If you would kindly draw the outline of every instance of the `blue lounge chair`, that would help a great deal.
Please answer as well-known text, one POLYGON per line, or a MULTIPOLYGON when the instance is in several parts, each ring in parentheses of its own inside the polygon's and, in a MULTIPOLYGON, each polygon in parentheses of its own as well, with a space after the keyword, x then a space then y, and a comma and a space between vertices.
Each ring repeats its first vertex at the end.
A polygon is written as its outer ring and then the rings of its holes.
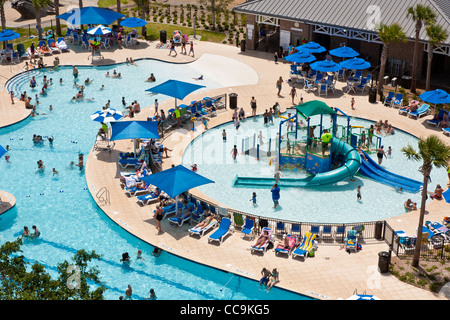
POLYGON ((68 45, 66 43, 64 39, 65 38, 60 37, 58 38, 57 39, 57 45, 61 52, 66 51, 70 51, 70 49, 68 45))
POLYGON ((177 215, 173 217, 168 218, 169 222, 170 225, 174 227, 174 226, 178 226, 180 227, 186 222, 190 221, 192 213, 191 211, 186 209, 187 210, 183 210, 182 213, 177 215))
POLYGON ((430 106, 427 104, 423 104, 416 110, 418 111, 412 112, 408 112, 408 117, 414 117, 417 119, 424 115, 428 114, 430 111, 430 106))
POLYGON ((153 192, 151 192, 148 194, 137 196, 138 203, 143 204, 141 205, 146 205, 157 200, 158 200, 158 196, 153 192))
POLYGON ((202 227, 198 227, 196 226, 188 230, 191 236, 192 235, 197 235, 201 238, 207 231, 213 228, 217 225, 218 221, 216 219, 212 219, 206 226, 202 227))
POLYGON ((316 235, 318 237, 320 233, 320 226, 312 225, 310 231, 311 233, 316 235))
POLYGON ((120 159, 118 160, 118 164, 123 168, 125 168, 129 166, 134 166, 138 165, 139 161, 138 158, 126 158, 124 159, 120 159))
POLYGON ((292 252, 292 256, 293 258, 298 257, 296 256, 302 257, 305 259, 307 258, 308 254, 313 248, 316 235, 311 233, 312 232, 307 232, 304 237, 302 243, 292 252))
POLYGON ((197 205, 197 208, 193 211, 192 216, 192 221, 197 223, 201 221, 203 219, 204 215, 204 211, 203 207, 199 202, 197 205))
POLYGON ((251 250, 252 254, 254 251, 261 252, 266 252, 269 244, 272 239, 273 235, 273 231, 271 228, 265 227, 261 229, 261 234, 265 231, 267 231, 269 239, 264 245, 258 247, 254 246, 252 246, 251 250))
POLYGON ((395 97, 396 98, 392 100, 392 105, 393 107, 397 107, 399 108, 403 106, 403 94, 399 93, 397 93, 395 97))
POLYGON ((442 122, 444 115, 447 111, 444 109, 440 109, 439 113, 438 114, 434 119, 428 120, 427 119, 427 123, 428 123, 435 126, 440 126, 438 125, 442 122))
MULTIPOLYGON (((162 207, 164 217, 165 217, 171 214, 176 212, 177 208, 179 209, 177 210, 184 209, 185 205, 181 202, 178 202, 178 207, 175 202, 171 204, 166 206, 162 207)), ((154 212, 156 211, 155 209, 154 212)))
POLYGON ((391 106, 392 104, 392 102, 395 97, 395 92, 393 91, 391 91, 389 92, 387 97, 385 97, 384 103, 385 107, 386 105, 391 106))
POLYGON ((208 237, 208 242, 217 241, 220 243, 222 243, 225 237, 232 232, 231 228, 231 220, 228 218, 222 218, 222 219, 218 228, 215 232, 208 237))
POLYGON ((291 228, 291 232, 289 233, 293 234, 297 234, 300 235, 300 224, 294 223, 295 224, 292 224, 291 228))
POLYGON ((278 245, 276 249, 275 247, 275 253, 276 255, 281 254, 290 255, 297 241, 297 237, 295 235, 287 234, 286 236, 288 239, 289 243, 289 247, 287 247, 287 248, 282 245, 278 245))
POLYGON ((58 52, 56 53, 61 53, 61 51, 54 39, 52 39, 52 38, 48 40, 48 45, 52 52, 53 53, 58 52))
POLYGON ((148 190, 148 186, 145 185, 144 188, 138 188, 135 186, 128 188, 129 187, 125 187, 125 193, 131 196, 135 196, 140 193, 147 192, 148 190))
POLYGON ((320 236, 321 239, 328 238, 332 238, 332 229, 331 225, 324 225, 321 231, 320 236))
POLYGON ((438 233, 447 240, 450 240, 450 229, 437 222, 433 222, 428 224, 428 227, 433 230, 434 233, 438 233))
POLYGON ((448 128, 442 128, 443 133, 447 135, 450 135, 450 127, 448 128))
POLYGON ((364 93, 364 92, 367 87, 367 80, 366 78, 362 78, 360 84, 357 85, 357 89, 364 93))
POLYGON ((241 229, 242 237, 243 238, 249 236, 252 240, 254 237, 254 219, 246 218, 245 221, 245 223, 242 230, 241 229))
POLYGON ((349 230, 345 239, 344 240, 344 247, 346 251, 350 252, 352 251, 357 252, 358 248, 357 230, 349 230))

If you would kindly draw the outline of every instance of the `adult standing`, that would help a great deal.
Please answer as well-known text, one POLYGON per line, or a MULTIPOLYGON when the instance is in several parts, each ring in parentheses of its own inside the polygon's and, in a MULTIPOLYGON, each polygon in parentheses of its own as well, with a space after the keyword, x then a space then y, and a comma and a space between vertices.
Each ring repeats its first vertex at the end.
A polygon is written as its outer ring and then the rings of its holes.
POLYGON ((280 76, 276 83, 276 86, 278 90, 277 94, 279 97, 281 92, 283 80, 281 76, 280 76))
POLYGON ((280 193, 280 189, 276 182, 272 187, 271 189, 272 195, 272 199, 274 203, 274 208, 275 208, 279 205, 280 193))
POLYGON ((78 76, 78 70, 76 66, 73 66, 73 76, 75 81, 77 80, 78 76))
POLYGON ((378 163, 380 166, 383 160, 383 156, 384 157, 388 158, 387 157, 384 150, 384 146, 381 146, 381 147, 377 149, 377 153, 378 163))
POLYGON ((292 86, 290 93, 292 100, 292 104, 295 105, 295 104, 294 100, 297 95, 296 88, 292 86))
POLYGON ((157 223, 156 228, 158 231, 158 233, 161 233, 162 231, 161 225, 161 221, 163 218, 163 211, 160 205, 157 205, 157 209, 156 207, 154 218, 155 218, 157 223))
POLYGON ((256 115, 257 104, 256 103, 256 99, 252 96, 250 103, 252 111, 252 116, 255 117, 256 115))
POLYGON ((155 115, 158 115, 158 110, 159 106, 158 99, 155 99, 155 104, 154 102, 155 110, 155 115))

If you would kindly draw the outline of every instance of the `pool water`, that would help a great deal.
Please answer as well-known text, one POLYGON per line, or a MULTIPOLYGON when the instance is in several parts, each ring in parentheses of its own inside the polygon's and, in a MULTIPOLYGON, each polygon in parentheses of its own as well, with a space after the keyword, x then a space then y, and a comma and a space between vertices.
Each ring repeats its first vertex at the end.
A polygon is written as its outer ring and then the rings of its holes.
MULTIPOLYGON (((241 126, 237 131, 232 123, 227 123, 204 132, 187 147, 183 156, 183 163, 186 167, 196 162, 199 173, 216 182, 197 188, 207 196, 213 198, 223 205, 245 212, 266 217, 283 219, 293 221, 327 223, 345 223, 375 221, 400 215, 404 213, 403 203, 409 198, 420 204, 421 193, 397 193, 393 187, 357 175, 354 182, 348 180, 332 185, 310 188, 282 188, 281 192, 280 205, 274 210, 270 188, 260 188, 232 187, 236 175, 248 177, 273 177, 274 169, 273 158, 261 156, 259 161, 254 155, 241 154, 243 139, 249 138, 251 147, 254 135, 258 144, 258 137, 261 131, 263 143, 260 147, 261 155, 268 150, 269 137, 272 138, 271 147, 272 157, 275 153, 275 142, 281 118, 274 118, 274 124, 264 125, 262 117, 252 118, 241 121, 241 126), (235 162, 232 158, 231 151, 235 144, 240 152, 235 162), (357 201, 356 191, 357 185, 361 186, 362 201, 357 201), (257 206, 250 200, 254 191, 257 195, 257 206), (222 136, 223 129, 227 133, 227 141, 223 143, 222 136)), ((418 169, 422 163, 408 160, 401 152, 401 148, 410 144, 417 150, 417 138, 397 129, 394 135, 382 136, 381 143, 386 151, 391 145, 393 155, 383 160, 382 167, 394 173, 420 181, 424 179, 418 169)), ((430 186, 430 190, 437 184, 445 184, 447 177, 445 170, 433 168, 431 175, 432 182, 430 186)), ((284 177, 301 178, 308 177, 304 171, 285 170, 281 172, 284 177)), ((374 122, 353 118, 350 125, 368 128, 374 122)), ((338 117, 338 125, 347 126, 347 118, 338 117)), ((320 124, 320 116, 311 117, 311 124, 320 124)), ((331 127, 330 118, 324 116, 324 127, 331 127)), ((306 135, 306 129, 299 133, 299 138, 306 135)), ((319 135, 319 127, 316 127, 315 137, 319 135)), ((377 161, 376 154, 370 156, 377 161)))
MULTIPOLYGON (((150 289, 154 288, 158 299, 176 300, 185 299, 305 299, 309 298, 276 287, 268 294, 261 290, 257 282, 204 266, 164 252, 157 259, 151 255, 153 247, 128 233, 109 219, 97 205, 88 190, 84 171, 70 165, 71 160, 77 163, 79 152, 84 153, 86 158, 93 145, 99 124, 90 119, 90 115, 101 108, 109 98, 112 107, 122 110, 122 96, 128 103, 136 99, 143 107, 153 104, 155 98, 162 102, 166 96, 151 96, 144 90, 171 78, 187 81, 199 71, 190 64, 177 65, 150 60, 139 60, 136 66, 123 64, 105 67, 79 68, 79 83, 88 77, 94 81, 85 89, 85 97, 94 97, 94 101, 70 102, 71 97, 79 90, 73 87, 72 68, 62 67, 56 72, 33 72, 41 86, 44 75, 54 80, 46 96, 39 96, 38 115, 11 126, 0 129, 0 146, 10 145, 10 163, 0 160, 0 189, 13 194, 16 199, 16 207, 0 216, 0 243, 16 240, 25 226, 37 225, 42 234, 39 239, 26 239, 22 247, 24 256, 31 261, 39 261, 51 274, 56 275, 56 265, 65 260, 70 261, 76 251, 82 249, 102 254, 102 261, 92 263, 100 269, 101 280, 108 289, 105 293, 105 298, 114 300, 123 295, 128 285, 132 286, 134 299, 148 298, 150 289), (41 145, 33 145, 32 134, 55 137, 52 146, 47 140, 41 145), (122 252, 128 252, 133 260, 129 267, 124 267, 120 261, 122 252), (122 73, 122 79, 105 78, 104 73, 115 70, 122 73), (152 84, 145 82, 150 73, 155 73, 157 82, 152 84), (46 168, 43 172, 37 170, 37 160, 42 160, 46 168), (142 250, 145 261, 134 259, 137 250, 142 250), (52 168, 56 169, 60 174, 52 175, 52 168), (103 83, 106 90, 98 91, 103 83), (64 84, 58 83, 61 77, 64 84), (48 110, 51 103, 53 110, 48 110)), ((41 90, 32 91, 28 84, 28 78, 23 76, 23 80, 16 84, 16 91, 25 91, 33 97, 41 90)), ((222 83, 206 78, 202 83, 208 89, 220 87, 222 83)))

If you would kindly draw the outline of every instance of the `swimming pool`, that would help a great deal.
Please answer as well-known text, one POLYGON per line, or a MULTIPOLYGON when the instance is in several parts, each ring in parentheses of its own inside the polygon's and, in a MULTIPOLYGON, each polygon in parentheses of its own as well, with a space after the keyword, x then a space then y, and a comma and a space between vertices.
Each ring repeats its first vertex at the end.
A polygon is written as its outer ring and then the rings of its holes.
MULTIPOLYGON (((232 187, 233 181, 236 175, 247 177, 274 177, 274 166, 268 157, 262 157, 259 161, 253 156, 239 154, 234 162, 230 153, 234 145, 242 152, 242 140, 250 137, 250 145, 256 135, 257 142, 260 131, 264 140, 260 150, 267 150, 268 140, 272 138, 271 152, 275 153, 275 141, 281 119, 276 117, 273 125, 264 126, 262 116, 253 119, 249 118, 241 122, 241 127, 237 131, 232 123, 226 123, 205 132, 190 143, 183 155, 183 163, 186 167, 196 162, 199 173, 216 182, 207 186, 199 186, 199 190, 206 195, 231 208, 252 214, 271 218, 304 222, 331 223, 345 223, 375 221, 390 218, 404 213, 403 203, 409 198, 420 204, 421 193, 397 193, 393 187, 357 175, 354 182, 342 181, 334 185, 309 188, 285 188, 281 190, 280 206, 274 209, 269 188, 258 188, 232 187), (357 201, 356 190, 358 185, 362 186, 362 201, 357 201), (257 203, 256 207, 250 200, 254 191, 257 195, 257 203), (226 131, 228 141, 222 142, 222 130, 226 131)), ((424 179, 418 170, 421 163, 407 160, 400 150, 409 143, 417 149, 417 138, 397 129, 394 135, 382 137, 381 143, 385 148, 392 147, 392 157, 383 160, 382 167, 394 173, 420 181, 424 179)), ((431 175, 432 183, 430 189, 439 183, 445 184, 447 177, 444 169, 433 168, 431 175)), ((285 170, 281 173, 286 177, 303 178, 308 175, 303 171, 285 170)), ((374 122, 361 119, 353 118, 350 125, 368 127, 374 122)), ((347 118, 338 117, 338 125, 347 126, 347 118)), ((320 124, 319 116, 313 116, 310 124, 320 124)), ((329 118, 324 117, 324 127, 329 123, 329 118)), ((376 160, 376 154, 370 156, 376 160)), ((315 135, 319 135, 317 127, 315 135)), ((306 130, 301 134, 306 135, 306 130)))
MULTIPOLYGON (((49 273, 56 275, 56 267, 59 262, 71 259, 78 249, 93 250, 102 255, 102 261, 94 263, 99 268, 102 281, 108 289, 105 293, 105 298, 114 300, 123 295, 129 283, 133 287, 133 299, 141 299, 149 296, 149 289, 154 288, 158 299, 176 300, 185 299, 310 299, 289 291, 275 288, 267 295, 256 282, 192 262, 164 252, 159 258, 151 256, 152 246, 131 235, 109 219, 96 204, 87 188, 84 171, 69 165, 71 161, 77 162, 79 152, 86 154, 91 150, 99 124, 90 120, 90 115, 101 108, 109 98, 112 107, 122 110, 121 100, 124 96, 128 104, 135 99, 144 107, 153 104, 154 99, 165 100, 164 96, 151 96, 143 90, 173 77, 180 80, 188 81, 200 70, 193 64, 176 65, 150 60, 137 61, 138 66, 124 64, 104 67, 79 68, 81 81, 88 77, 94 81, 85 89, 85 97, 95 97, 93 102, 84 101, 71 104, 70 99, 78 90, 73 87, 72 68, 62 66, 58 72, 33 72, 40 84, 45 73, 54 82, 46 96, 39 96, 40 103, 36 110, 40 115, 28 118, 17 124, 0 129, 0 145, 10 145, 10 163, 0 162, 1 189, 13 194, 16 199, 16 206, 0 217, 0 239, 2 243, 13 240, 20 235, 24 226, 36 225, 43 234, 39 239, 25 241, 22 247, 24 256, 45 266, 49 273), (47 141, 42 145, 33 145, 32 134, 55 137, 52 145, 47 141), (128 252, 132 259, 130 267, 124 267, 120 262, 122 252, 128 252), (115 69, 123 74, 122 79, 105 78, 104 74, 115 69), (151 84, 144 82, 150 72, 155 74, 158 83, 151 84), (144 261, 133 259, 137 250, 143 250, 144 261), (42 172, 37 170, 37 160, 43 160, 46 169, 42 172), (52 167, 59 171, 58 175, 52 175, 52 167), (106 90, 98 91, 103 83, 106 90), (58 84, 61 77, 64 84, 58 84), (48 110, 51 103, 53 110, 48 110)), ((17 91, 21 92, 25 90, 34 97, 41 90, 31 91, 26 76, 16 83, 17 91)), ((223 86, 220 82, 208 77, 202 83, 208 89, 223 86)))

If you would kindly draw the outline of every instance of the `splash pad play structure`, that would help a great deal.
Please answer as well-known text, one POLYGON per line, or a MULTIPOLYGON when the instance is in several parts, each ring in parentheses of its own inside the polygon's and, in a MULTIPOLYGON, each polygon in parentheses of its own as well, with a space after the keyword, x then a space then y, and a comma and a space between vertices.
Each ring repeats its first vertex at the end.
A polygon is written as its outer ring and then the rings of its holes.
MULTIPOLYGON (((295 115, 288 114, 285 120, 280 122, 276 142, 274 156, 268 161, 273 162, 275 171, 282 170, 303 170, 310 175, 305 178, 280 178, 277 183, 280 187, 316 187, 334 184, 343 181, 351 181, 357 173, 363 176, 397 188, 401 187, 407 192, 416 192, 420 190, 422 184, 417 181, 394 174, 382 168, 365 153, 367 160, 362 159, 356 147, 363 145, 370 152, 377 149, 381 144, 381 138, 373 135, 368 138, 366 143, 366 133, 357 126, 350 126, 351 118, 337 108, 332 108, 320 101, 314 100, 295 106, 295 115), (347 120, 347 126, 339 126, 337 119, 338 113, 342 114, 347 120), (323 116, 328 114, 331 118, 331 127, 326 127, 323 116), (312 116, 315 120, 320 117, 319 124, 312 123, 312 116)), ((275 178, 241 176, 237 175, 233 182, 233 187, 262 188, 270 188, 275 182, 275 178)), ((259 146, 254 144, 253 148, 259 151, 259 146)), ((258 160, 260 155, 258 151, 256 155, 258 160)))

